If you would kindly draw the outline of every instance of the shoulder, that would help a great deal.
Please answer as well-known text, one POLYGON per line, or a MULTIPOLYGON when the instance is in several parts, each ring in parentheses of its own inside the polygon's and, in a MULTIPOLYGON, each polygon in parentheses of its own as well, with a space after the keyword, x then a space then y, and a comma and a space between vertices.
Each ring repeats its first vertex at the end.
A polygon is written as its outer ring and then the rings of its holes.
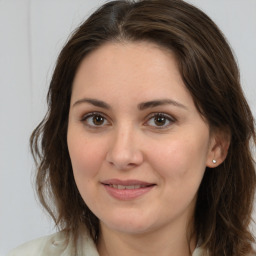
POLYGON ((69 237, 67 237, 67 233, 64 231, 59 232, 52 235, 40 238, 26 243, 18 247, 10 252, 7 256, 73 256, 86 256, 84 255, 93 256, 99 256, 97 249, 87 230, 82 226, 79 231, 79 236, 75 243, 73 239, 69 237))
POLYGON ((199 248, 199 247, 195 249, 192 255, 193 256, 207 256, 208 254, 206 251, 201 248, 199 248))
POLYGON ((64 252, 67 247, 67 240, 64 232, 62 231, 49 236, 47 236, 33 240, 19 246, 15 249, 10 252, 7 256, 48 256, 53 255, 55 256, 60 255, 64 252))

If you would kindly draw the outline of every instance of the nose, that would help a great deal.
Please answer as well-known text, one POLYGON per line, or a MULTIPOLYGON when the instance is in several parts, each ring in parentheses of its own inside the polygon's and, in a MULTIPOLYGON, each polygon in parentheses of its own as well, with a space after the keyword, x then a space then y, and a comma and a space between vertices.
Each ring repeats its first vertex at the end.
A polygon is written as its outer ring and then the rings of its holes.
POLYGON ((126 128, 115 132, 112 137, 106 157, 107 162, 112 165, 117 169, 121 170, 125 170, 133 168, 140 165, 143 161, 143 153, 141 148, 141 144, 138 137, 139 137, 132 129, 126 128))

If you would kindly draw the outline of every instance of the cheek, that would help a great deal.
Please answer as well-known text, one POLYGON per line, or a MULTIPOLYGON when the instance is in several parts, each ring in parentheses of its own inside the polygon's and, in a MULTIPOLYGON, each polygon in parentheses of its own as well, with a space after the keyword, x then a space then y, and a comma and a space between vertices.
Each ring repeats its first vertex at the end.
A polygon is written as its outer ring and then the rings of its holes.
POLYGON ((99 169, 102 164, 104 157, 104 148, 100 140, 95 140, 89 137, 89 138, 85 137, 84 134, 79 134, 79 132, 72 132, 71 130, 68 134, 68 147, 75 179, 78 180, 82 179, 96 176, 99 169))
POLYGON ((208 146, 207 142, 208 137, 204 138, 190 138, 185 136, 181 136, 182 139, 170 139, 168 144, 168 140, 164 143, 158 143, 157 145, 153 145, 149 150, 150 157, 151 163, 160 175, 164 178, 169 178, 173 182, 184 183, 188 180, 197 182, 201 179, 205 169, 206 165, 207 154, 208 146))
POLYGON ((81 195, 83 199, 89 207, 96 204, 95 198, 91 196, 92 191, 96 191, 97 185, 97 178, 103 162, 104 156, 104 146, 97 140, 90 138, 85 137, 84 133, 74 132, 68 134, 68 147, 71 160, 74 177, 76 184, 81 195))

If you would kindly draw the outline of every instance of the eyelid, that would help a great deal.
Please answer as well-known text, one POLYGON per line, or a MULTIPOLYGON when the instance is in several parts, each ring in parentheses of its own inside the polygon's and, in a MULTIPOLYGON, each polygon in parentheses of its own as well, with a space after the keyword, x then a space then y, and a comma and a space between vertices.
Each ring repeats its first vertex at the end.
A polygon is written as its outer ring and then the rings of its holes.
POLYGON ((152 112, 154 113, 150 113, 147 117, 147 118, 151 118, 157 116, 161 116, 166 117, 166 118, 171 120, 172 121, 176 121, 176 120, 172 115, 162 112, 152 112))
POLYGON ((99 115, 107 119, 108 119, 104 113, 97 111, 92 111, 94 112, 89 112, 85 114, 84 113, 80 119, 80 121, 82 121, 86 120, 86 118, 96 115, 99 115))

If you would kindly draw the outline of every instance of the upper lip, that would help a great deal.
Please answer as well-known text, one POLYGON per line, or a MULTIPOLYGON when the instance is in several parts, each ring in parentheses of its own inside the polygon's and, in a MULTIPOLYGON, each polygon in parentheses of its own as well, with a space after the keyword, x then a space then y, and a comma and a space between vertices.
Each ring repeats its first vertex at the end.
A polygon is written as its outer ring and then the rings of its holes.
POLYGON ((156 185, 153 183, 151 183, 139 180, 126 180, 112 179, 108 179, 110 180, 105 180, 101 182, 102 184, 107 185, 118 185, 129 186, 136 185, 145 186, 156 185))

